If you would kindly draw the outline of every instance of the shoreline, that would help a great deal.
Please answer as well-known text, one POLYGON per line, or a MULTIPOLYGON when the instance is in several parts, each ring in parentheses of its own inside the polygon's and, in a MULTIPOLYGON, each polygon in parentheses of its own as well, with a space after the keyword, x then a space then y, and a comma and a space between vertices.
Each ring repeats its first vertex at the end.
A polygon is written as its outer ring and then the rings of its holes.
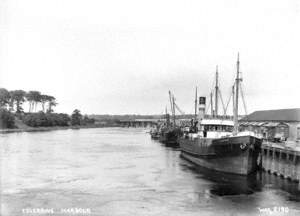
POLYGON ((120 127, 117 125, 82 125, 80 126, 63 126, 45 127, 32 127, 20 128, 4 129, 0 129, 0 134, 13 133, 31 132, 41 132, 46 131, 63 130, 72 129, 76 130, 77 129, 94 128, 98 128, 115 127, 120 127))

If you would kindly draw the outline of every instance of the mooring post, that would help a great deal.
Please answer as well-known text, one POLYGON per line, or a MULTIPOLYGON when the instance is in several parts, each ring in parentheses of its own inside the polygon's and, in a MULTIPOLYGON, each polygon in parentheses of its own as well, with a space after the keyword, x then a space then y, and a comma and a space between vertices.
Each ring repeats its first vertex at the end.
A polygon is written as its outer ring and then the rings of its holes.
POLYGON ((259 170, 263 170, 263 160, 262 162, 263 158, 263 148, 260 152, 259 157, 259 162, 258 166, 259 170))
POLYGON ((265 170, 270 172, 271 168, 271 159, 270 152, 270 148, 268 148, 270 147, 266 148, 266 158, 264 160, 264 165, 265 163, 264 167, 265 165, 265 170))
POLYGON ((276 152, 274 151, 276 151, 273 147, 272 149, 272 160, 271 173, 272 173, 276 172, 276 165, 277 167, 276 158, 276 152))
POLYGON ((282 152, 283 151, 279 150, 279 162, 278 160, 279 164, 279 167, 278 171, 279 173, 278 174, 279 176, 283 174, 283 170, 282 166, 283 168, 282 161, 283 163, 282 158, 282 152))
POLYGON ((296 153, 295 151, 293 155, 292 166, 293 164, 292 168, 292 172, 291 176, 292 180, 296 179, 297 178, 296 173, 296 167, 297 169, 296 164, 296 153))
POLYGON ((286 152, 286 158, 284 164, 285 162, 284 171, 284 177, 287 178, 291 178, 292 163, 289 162, 291 162, 290 157, 293 156, 289 153, 291 152, 286 152))

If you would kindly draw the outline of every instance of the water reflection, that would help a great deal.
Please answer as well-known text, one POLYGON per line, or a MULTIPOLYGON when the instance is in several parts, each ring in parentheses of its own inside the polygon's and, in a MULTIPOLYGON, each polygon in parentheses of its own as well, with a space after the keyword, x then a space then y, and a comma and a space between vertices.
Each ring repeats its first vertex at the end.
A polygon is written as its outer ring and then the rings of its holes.
POLYGON ((300 183, 294 182, 287 179, 284 179, 278 176, 264 172, 260 173, 258 173, 257 176, 260 176, 260 181, 264 188, 279 189, 284 190, 282 191, 288 192, 288 199, 291 201, 295 201, 300 202, 300 183))
MULTIPOLYGON (((189 162, 181 164, 182 168, 198 174, 202 174, 197 178, 205 179, 215 183, 211 185, 210 193, 218 196, 222 196, 247 194, 247 195, 262 191, 264 188, 275 189, 280 189, 284 191, 289 193, 289 199, 295 201, 300 201, 300 190, 299 183, 291 181, 269 173, 261 171, 252 174, 248 176, 235 175, 231 174, 213 171, 193 164, 189 162)), ((182 160, 186 160, 183 157, 182 160)))
MULTIPOLYGON (((247 176, 237 175, 226 173, 219 172, 210 170, 203 167, 198 166, 180 157, 180 165, 181 169, 185 172, 190 172, 195 174, 198 179, 203 179, 211 182, 212 183, 209 190, 210 193, 217 196, 249 195, 256 192, 260 192, 264 190, 273 189, 277 190, 279 189, 288 193, 288 200, 293 201, 300 202, 300 183, 291 181, 269 173, 261 171, 252 174, 247 176)), ((180 149, 179 145, 171 145, 160 143, 157 140, 156 142, 162 146, 167 150, 166 155, 168 159, 174 161, 174 159, 170 158, 170 151, 179 152, 176 156, 180 156, 180 149)))

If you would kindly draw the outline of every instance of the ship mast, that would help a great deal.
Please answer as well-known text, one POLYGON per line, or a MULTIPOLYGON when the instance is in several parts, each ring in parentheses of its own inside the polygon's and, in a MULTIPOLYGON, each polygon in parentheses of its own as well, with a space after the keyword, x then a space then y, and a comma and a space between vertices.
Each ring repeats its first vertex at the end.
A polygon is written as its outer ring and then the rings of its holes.
POLYGON ((173 125, 174 127, 176 122, 175 121, 175 99, 170 90, 169 92, 169 96, 171 109, 173 122, 173 125))
POLYGON ((174 96, 172 96, 173 108, 173 127, 177 126, 176 125, 175 112, 175 100, 174 96))
POLYGON ((210 102, 211 112, 211 116, 215 115, 214 114, 213 105, 213 92, 211 92, 210 95, 210 102))
POLYGON ((168 128, 170 124, 170 118, 167 110, 167 106, 166 106, 165 110, 166 124, 168 128))
POLYGON ((234 112, 235 108, 235 85, 233 85, 232 88, 232 100, 233 108, 232 106, 233 110, 233 116, 234 114, 235 110, 234 112))
POLYGON ((237 65, 237 71, 235 83, 235 93, 234 97, 235 95, 234 111, 233 109, 234 115, 234 134, 235 136, 238 132, 238 107, 239 101, 238 103, 239 95, 239 88, 241 79, 240 78, 240 73, 239 69, 240 65, 239 58, 239 54, 238 52, 237 65))
POLYGON ((173 116, 173 105, 171 92, 169 90, 169 97, 171 110, 172 118, 173 116))
POLYGON ((195 120, 197 117, 197 88, 196 86, 195 97, 195 111, 194 116, 195 114, 195 120))
POLYGON ((218 114, 218 95, 219 91, 218 80, 218 66, 216 66, 216 78, 215 93, 215 116, 219 115, 218 114))

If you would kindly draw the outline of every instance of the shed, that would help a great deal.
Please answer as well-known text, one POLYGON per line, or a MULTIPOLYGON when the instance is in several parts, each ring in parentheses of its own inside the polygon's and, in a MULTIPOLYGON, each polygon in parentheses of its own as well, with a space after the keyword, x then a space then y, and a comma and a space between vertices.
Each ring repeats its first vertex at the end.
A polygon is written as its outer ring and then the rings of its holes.
POLYGON ((263 129, 264 127, 263 132, 263 137, 270 139, 287 139, 289 135, 289 125, 285 123, 281 122, 269 122, 262 125, 263 129))
POLYGON ((265 133, 269 132, 268 137, 270 134, 274 137, 279 134, 284 134, 284 137, 287 137, 289 141, 300 140, 300 131, 299 127, 300 123, 300 108, 295 108, 293 109, 288 109, 266 110, 256 111, 241 119, 240 124, 242 129, 254 129, 257 127, 261 127, 263 134, 268 135, 265 133))

